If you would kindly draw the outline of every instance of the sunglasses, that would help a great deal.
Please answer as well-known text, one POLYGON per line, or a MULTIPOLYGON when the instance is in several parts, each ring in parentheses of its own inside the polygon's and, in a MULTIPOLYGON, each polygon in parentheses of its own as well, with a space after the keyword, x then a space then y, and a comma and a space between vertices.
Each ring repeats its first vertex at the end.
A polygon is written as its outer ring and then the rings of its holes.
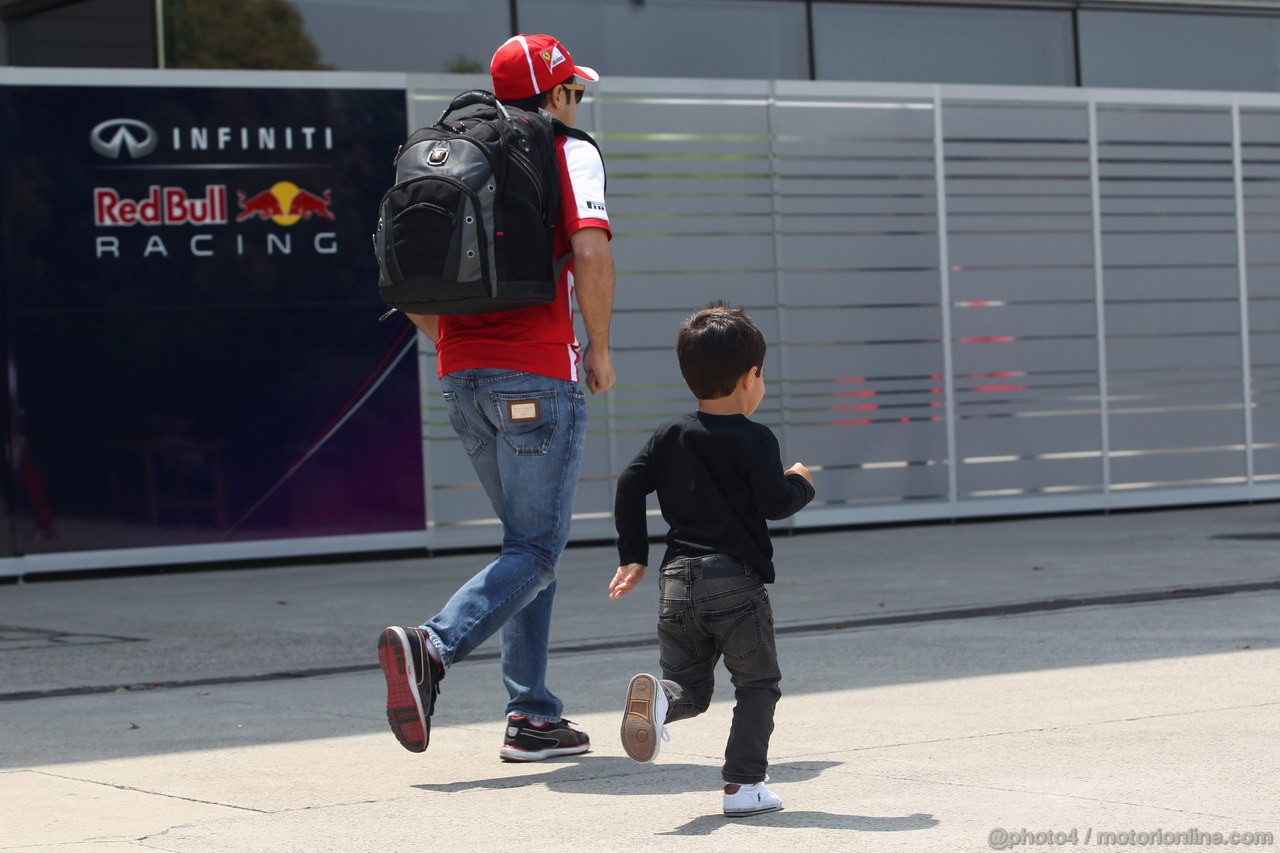
POLYGON ((583 99, 585 91, 585 86, 581 84, 566 82, 560 84, 567 92, 571 93, 568 97, 572 98, 575 104, 580 104, 583 99))

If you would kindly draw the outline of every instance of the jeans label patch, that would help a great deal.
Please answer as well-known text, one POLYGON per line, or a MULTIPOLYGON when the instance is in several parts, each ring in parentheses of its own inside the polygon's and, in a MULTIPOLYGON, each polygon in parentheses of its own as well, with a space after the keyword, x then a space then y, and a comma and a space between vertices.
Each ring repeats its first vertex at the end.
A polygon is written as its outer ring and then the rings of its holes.
POLYGON ((508 417, 510 422, 525 422, 538 420, 540 416, 539 405, 537 400, 525 400, 521 401, 512 401, 508 402, 508 417))

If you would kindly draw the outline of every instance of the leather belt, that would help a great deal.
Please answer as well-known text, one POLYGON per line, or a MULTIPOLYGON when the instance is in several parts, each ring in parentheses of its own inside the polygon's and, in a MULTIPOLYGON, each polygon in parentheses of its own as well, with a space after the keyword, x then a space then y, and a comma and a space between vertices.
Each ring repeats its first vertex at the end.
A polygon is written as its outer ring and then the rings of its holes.
POLYGON ((664 573, 668 569, 687 569, 693 575, 703 578, 751 577, 755 574, 745 563, 731 556, 724 554, 712 554, 699 557, 681 557, 674 560, 663 569, 664 573))

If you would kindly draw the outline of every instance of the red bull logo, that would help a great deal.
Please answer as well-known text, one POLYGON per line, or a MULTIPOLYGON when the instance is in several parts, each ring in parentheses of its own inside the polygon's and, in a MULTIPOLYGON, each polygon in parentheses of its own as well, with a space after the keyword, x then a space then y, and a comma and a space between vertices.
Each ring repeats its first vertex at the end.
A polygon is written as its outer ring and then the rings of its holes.
POLYGON ((130 226, 139 224, 148 226, 169 225, 199 225, 224 224, 228 222, 227 189, 224 185, 208 185, 202 198, 192 198, 182 187, 162 187, 153 185, 145 198, 137 200, 124 198, 113 188, 98 188, 94 189, 94 217, 96 226, 130 226))
POLYGON ((299 235, 274 229, 233 228, 223 229, 211 227, 266 219, 288 227, 303 219, 333 220, 331 189, 316 194, 284 180, 263 191, 250 195, 238 190, 236 194, 240 210, 232 221, 228 208, 229 187, 222 185, 207 185, 203 197, 193 196, 182 187, 150 186, 144 198, 128 198, 112 187, 94 189, 94 223, 100 228, 141 225, 150 226, 135 234, 100 234, 95 237, 94 253, 97 258, 119 258, 135 253, 143 258, 169 258, 172 251, 200 258, 229 254, 241 256, 257 252, 270 256, 290 256, 297 250, 328 256, 339 252, 337 232, 321 230, 299 235), (197 226, 180 237, 155 226, 197 226))
POLYGON ((237 200, 241 209, 235 221, 239 223, 252 219, 271 220, 281 225, 290 226, 302 219, 309 219, 313 216, 333 220, 334 216, 330 209, 331 203, 331 190, 325 189, 320 196, 287 181, 280 181, 263 191, 248 196, 242 191, 237 191, 237 200))

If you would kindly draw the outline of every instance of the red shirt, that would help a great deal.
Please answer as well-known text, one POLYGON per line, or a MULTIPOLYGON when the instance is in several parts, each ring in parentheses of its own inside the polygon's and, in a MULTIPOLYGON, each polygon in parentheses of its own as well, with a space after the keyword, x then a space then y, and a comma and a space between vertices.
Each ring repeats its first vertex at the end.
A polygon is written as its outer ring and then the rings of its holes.
POLYGON ((611 237, 605 202, 605 176, 603 162, 596 147, 584 140, 562 136, 557 139, 561 197, 553 252, 557 259, 568 256, 557 281, 555 301, 544 305, 488 314, 439 317, 438 374, 442 376, 460 370, 476 368, 504 368, 573 381, 579 381, 579 345, 574 328, 574 284, 572 251, 569 238, 583 228, 602 228, 611 237))

